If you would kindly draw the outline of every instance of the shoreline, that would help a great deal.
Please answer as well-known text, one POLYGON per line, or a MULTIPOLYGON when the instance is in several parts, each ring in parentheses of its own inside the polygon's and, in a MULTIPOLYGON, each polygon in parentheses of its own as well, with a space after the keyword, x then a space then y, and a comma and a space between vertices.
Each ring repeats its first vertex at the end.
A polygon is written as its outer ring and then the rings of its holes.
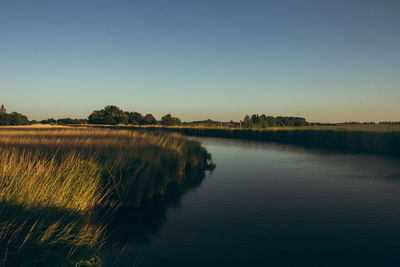
POLYGON ((156 126, 111 125, 86 125, 83 127, 106 128, 133 130, 161 131, 172 132, 176 132, 190 136, 195 136, 229 138, 281 143, 322 148, 333 148, 347 151, 380 153, 395 156, 400 156, 400 131, 395 130, 389 131, 364 130, 354 129, 339 129, 331 127, 317 127, 319 128, 296 127, 276 129, 248 129, 226 128, 215 128, 156 126))

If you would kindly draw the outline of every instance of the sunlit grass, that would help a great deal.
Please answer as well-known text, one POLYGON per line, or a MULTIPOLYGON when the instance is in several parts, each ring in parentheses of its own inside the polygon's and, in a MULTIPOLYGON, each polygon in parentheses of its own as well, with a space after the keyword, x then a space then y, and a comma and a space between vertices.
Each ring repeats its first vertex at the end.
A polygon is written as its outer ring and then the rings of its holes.
POLYGON ((7 148, 1 147, 0 153, 0 259, 4 265, 11 266, 24 265, 28 266, 35 265, 42 261, 60 265, 67 265, 85 260, 98 264, 100 260, 96 254, 104 241, 104 225, 95 222, 91 217, 94 211, 95 207, 107 203, 110 193, 101 186, 101 168, 92 160, 83 161, 78 154, 68 154, 62 160, 58 160, 51 156, 43 157, 40 151, 18 150, 14 148, 7 148))
POLYGON ((101 265, 100 250, 105 241, 106 214, 99 214, 99 211, 110 210, 121 204, 136 206, 157 194, 163 194, 168 184, 175 181, 180 182, 184 181, 186 172, 190 170, 202 170, 210 166, 210 155, 197 142, 188 140, 176 133, 155 133, 100 129, 78 129, 68 128, 46 129, 30 129, 0 128, 0 265, 35 265, 44 262, 54 265, 101 265))

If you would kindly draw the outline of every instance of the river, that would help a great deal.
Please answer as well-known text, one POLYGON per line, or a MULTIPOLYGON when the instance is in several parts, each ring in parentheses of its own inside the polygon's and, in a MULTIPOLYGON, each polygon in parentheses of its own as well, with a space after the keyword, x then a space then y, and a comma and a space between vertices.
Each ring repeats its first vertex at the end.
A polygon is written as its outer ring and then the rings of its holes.
POLYGON ((182 187, 173 184, 165 196, 150 201, 140 209, 120 211, 114 236, 115 246, 107 252, 105 264, 109 266, 400 266, 400 159, 382 155, 349 153, 338 151, 312 149, 272 143, 216 138, 191 138, 201 142, 212 155, 217 167, 212 173, 208 172, 204 177, 195 177, 191 183, 182 187))

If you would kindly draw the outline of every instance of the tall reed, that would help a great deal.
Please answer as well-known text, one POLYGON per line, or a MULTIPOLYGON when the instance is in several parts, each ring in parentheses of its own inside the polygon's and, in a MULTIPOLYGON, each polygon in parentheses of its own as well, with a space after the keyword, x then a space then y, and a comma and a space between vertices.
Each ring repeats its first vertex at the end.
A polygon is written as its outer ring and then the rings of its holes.
MULTIPOLYGON (((320 126, 298 127, 275 127, 264 129, 217 128, 197 127, 146 127, 146 131, 161 131, 177 132, 187 135, 215 137, 234 138, 254 140, 279 142, 306 146, 310 146, 322 148, 332 148, 345 150, 391 154, 391 155, 400 156, 400 125, 341 125, 339 126, 320 126)), ((140 127, 134 126, 120 127, 127 129, 140 129, 140 127)))
POLYGON ((0 147, 0 261, 2 265, 13 266, 34 266, 42 262, 46 262, 56 265, 64 265, 90 263, 99 264, 98 251, 104 241, 104 232, 105 226, 93 220, 92 215, 96 206, 105 204, 109 199, 109 190, 103 188, 99 182, 101 178, 101 167, 94 161, 89 159, 85 161, 77 154, 67 154, 61 162, 50 156, 45 158, 39 152, 0 147))
POLYGON ((34 265, 46 262, 56 265, 101 265, 99 251, 105 240, 106 215, 104 211, 121 205, 138 206, 145 200, 157 194, 163 194, 170 182, 185 182, 185 174, 190 171, 200 171, 212 165, 210 156, 198 142, 190 141, 175 133, 155 133, 100 129, 82 129, 68 128, 46 129, 30 129, 0 128, 0 264, 7 265, 34 265))

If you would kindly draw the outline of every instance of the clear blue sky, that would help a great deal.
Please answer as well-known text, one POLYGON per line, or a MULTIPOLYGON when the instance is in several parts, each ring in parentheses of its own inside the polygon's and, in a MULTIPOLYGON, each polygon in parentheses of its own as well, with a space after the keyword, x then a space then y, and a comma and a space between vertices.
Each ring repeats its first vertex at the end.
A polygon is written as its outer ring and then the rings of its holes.
POLYGON ((253 1, 219 0, 111 1, 0 0, 0 101, 11 111, 18 111, 33 119, 69 117, 86 118, 92 110, 101 108, 108 104, 114 104, 126 110, 154 114, 157 118, 169 112, 185 120, 194 120, 210 118, 220 120, 240 120, 246 114, 258 113, 302 116, 311 121, 400 120, 400 0, 367 0, 303 1, 299 0, 253 1))

